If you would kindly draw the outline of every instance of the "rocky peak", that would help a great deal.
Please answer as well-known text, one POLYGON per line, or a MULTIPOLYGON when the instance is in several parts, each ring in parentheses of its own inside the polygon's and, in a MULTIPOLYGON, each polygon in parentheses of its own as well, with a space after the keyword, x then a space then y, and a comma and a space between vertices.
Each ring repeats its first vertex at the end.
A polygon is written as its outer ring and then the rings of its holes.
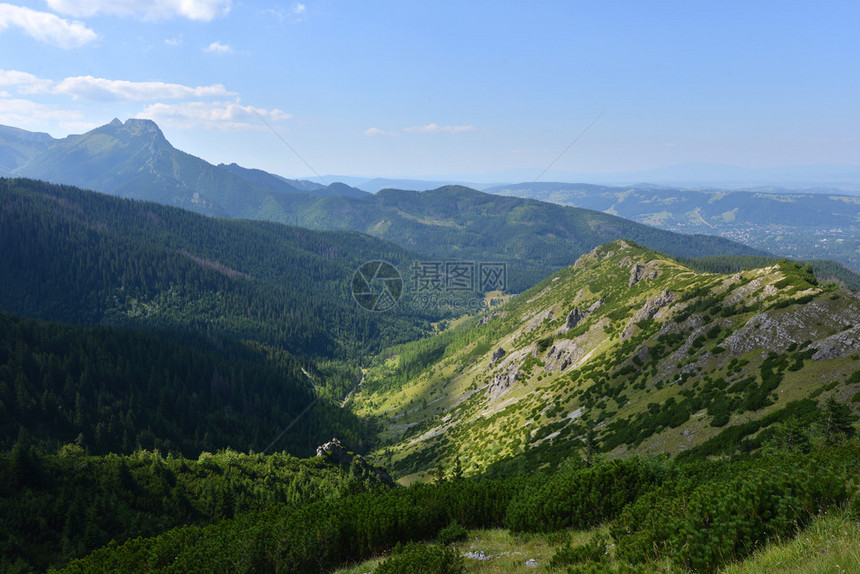
POLYGON ((333 438, 332 440, 317 447, 317 452, 316 456, 321 457, 329 457, 329 459, 339 463, 340 464, 350 464, 353 458, 353 454, 347 450, 337 438, 333 438))
POLYGON ((345 448, 337 438, 332 438, 332 440, 317 447, 317 457, 324 457, 327 461, 341 465, 348 465, 354 467, 360 475, 365 477, 373 475, 381 482, 387 485, 393 485, 394 481, 385 469, 372 465, 365 460, 361 455, 355 454, 345 448))

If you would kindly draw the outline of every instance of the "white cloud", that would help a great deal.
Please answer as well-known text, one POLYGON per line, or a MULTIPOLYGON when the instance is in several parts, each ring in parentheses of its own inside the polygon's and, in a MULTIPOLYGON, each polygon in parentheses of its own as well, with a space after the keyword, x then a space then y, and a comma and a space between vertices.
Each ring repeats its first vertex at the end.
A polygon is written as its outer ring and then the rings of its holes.
POLYGON ((408 127, 403 130, 404 132, 413 133, 436 133, 440 132, 459 133, 474 131, 475 129, 473 125, 453 126, 440 126, 434 123, 433 123, 422 126, 418 126, 408 127))
POLYGON ((306 12, 306 7, 304 4, 300 3, 295 3, 291 8, 291 12, 295 15, 300 15, 306 12))
POLYGON ((173 38, 169 38, 165 39, 165 44, 172 46, 179 46, 183 44, 183 37, 181 34, 180 36, 173 38))
POLYGON ((384 130, 374 127, 372 127, 364 131, 364 134, 368 136, 373 136, 394 135, 398 135, 398 132, 389 130, 384 130))
POLYGON ((233 49, 229 45, 223 44, 219 41, 216 41, 211 43, 208 47, 204 48, 204 51, 215 53, 223 54, 232 53, 233 49))
POLYGON ((47 0, 50 7, 55 11, 78 17, 86 17, 102 14, 139 17, 149 20, 160 20, 178 17, 201 21, 210 21, 229 12, 231 5, 231 0, 47 0))
POLYGON ((157 103, 146 106, 143 111, 136 117, 152 119, 160 124, 185 129, 199 128, 232 130, 237 129, 266 129, 260 120, 260 116, 267 121, 280 121, 288 119, 293 116, 278 109, 269 110, 243 105, 238 101, 188 102, 173 104, 157 103))
POLYGON ((192 87, 174 83, 156 82, 137 82, 121 80, 111 80, 89 76, 65 78, 52 89, 53 93, 70 95, 75 98, 101 101, 110 100, 139 101, 162 99, 166 98, 175 99, 197 97, 215 97, 231 95, 235 95, 220 84, 206 86, 192 87))
POLYGON ((38 11, 23 7, 0 3, 0 32, 12 27, 18 27, 36 40, 66 49, 82 46, 97 39, 97 34, 91 29, 86 27, 82 22, 65 20, 53 14, 38 11))
POLYGON ((23 99, 17 99, 3 98, 0 102, 0 124, 26 128, 33 127, 40 129, 44 122, 57 123, 64 127, 78 123, 83 117, 79 111, 63 109, 23 99))
POLYGON ((5 86, 15 86, 20 93, 32 93, 43 92, 49 90, 52 83, 50 80, 41 79, 32 74, 14 70, 6 70, 0 69, 0 85, 5 86))
MULTIPOLYGON (((441 126, 434 123, 421 126, 413 126, 402 129, 402 133, 438 133, 442 132, 453 133, 461 133, 473 131, 477 128, 471 125, 455 126, 441 126)), ((374 127, 372 127, 364 131, 365 136, 393 136, 400 135, 401 131, 393 130, 385 130, 374 127)))
POLYGON ((157 82, 137 82, 122 80, 112 80, 90 76, 69 77, 57 82, 39 78, 29 73, 12 70, 0 70, 0 85, 16 86, 19 93, 42 93, 68 95, 75 99, 82 99, 98 101, 151 101, 161 99, 171 99, 232 96, 237 94, 229 91, 221 84, 193 87, 173 83, 157 82))

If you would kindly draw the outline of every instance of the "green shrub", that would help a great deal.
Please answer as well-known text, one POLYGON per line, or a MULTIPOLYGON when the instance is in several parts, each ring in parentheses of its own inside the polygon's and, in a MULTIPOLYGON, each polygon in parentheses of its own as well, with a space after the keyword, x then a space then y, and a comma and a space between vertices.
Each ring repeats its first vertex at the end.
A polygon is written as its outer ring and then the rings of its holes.
POLYGON ((466 529, 455 520, 439 532, 438 539, 441 544, 445 545, 449 545, 455 542, 464 541, 466 540, 468 534, 466 529))
POLYGON ((528 489, 509 503, 504 525, 513 532, 548 532, 570 527, 581 528, 592 526, 613 518, 629 503, 658 484, 665 469, 650 459, 634 458, 601 462, 590 468, 572 467, 561 469, 543 484, 528 489))
MULTIPOLYGON (((617 556, 626 562, 643 563, 651 560, 669 558, 680 567, 698 572, 711 572, 728 562, 745 557, 764 545, 771 537, 791 537, 815 515, 847 500, 846 471, 825 457, 805 457, 780 455, 751 462, 745 467, 735 464, 735 471, 728 476, 724 473, 702 482, 691 477, 675 480, 642 497, 623 511, 610 530, 617 545, 617 556)), ((854 453, 853 471, 856 472, 856 453, 854 453)))
POLYGON ((574 547, 568 542, 556 550, 551 559, 549 565, 550 568, 561 568, 566 566, 588 562, 605 562, 607 559, 607 540, 605 536, 599 534, 594 536, 586 543, 574 547))
POLYGON ((374 574, 460 574, 466 571, 463 559, 456 550, 449 547, 432 546, 416 543, 409 543, 403 546, 398 545, 394 548, 391 555, 377 567, 374 574))

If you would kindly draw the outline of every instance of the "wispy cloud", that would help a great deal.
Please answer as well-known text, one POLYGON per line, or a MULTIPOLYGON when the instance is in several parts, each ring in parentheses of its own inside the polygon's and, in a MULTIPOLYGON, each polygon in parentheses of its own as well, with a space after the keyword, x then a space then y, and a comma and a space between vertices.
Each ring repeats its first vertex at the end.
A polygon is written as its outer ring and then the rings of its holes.
POLYGON ((0 86, 5 86, 16 87, 19 93, 35 93, 49 91, 53 83, 51 80, 42 79, 30 73, 14 70, 6 70, 0 69, 0 86))
POLYGON ((39 121, 52 120, 68 127, 85 124, 82 114, 23 99, 14 99, 8 91, 15 91, 20 95, 33 94, 63 96, 76 100, 103 102, 148 102, 136 117, 153 119, 171 127, 191 129, 215 129, 224 130, 264 128, 261 117, 268 122, 277 122, 289 119, 291 115, 279 109, 258 108, 240 103, 237 93, 229 91, 221 84, 195 87, 165 82, 138 82, 81 76, 71 77, 58 81, 40 78, 27 72, 0 69, 0 101, 0 124, 37 126, 39 121), (180 100, 176 102, 168 102, 164 100, 180 100))
POLYGON ((200 21, 210 21, 229 12, 231 7, 231 0, 77 0, 47 0, 49 6, 55 11, 77 17, 86 17, 103 14, 126 17, 137 17, 148 20, 161 20, 179 17, 200 21))
POLYGON ((36 40, 65 49, 80 47, 97 39, 97 34, 81 22, 65 20, 53 14, 4 3, 0 3, 0 33, 11 27, 19 28, 36 40))
POLYGON ((407 127, 402 131, 409 133, 437 133, 441 132, 460 133, 474 131, 475 127, 471 125, 451 126, 441 126, 433 123, 422 126, 407 127))
POLYGON ((299 22, 304 20, 307 14, 307 8, 305 4, 301 3, 294 3, 288 8, 267 8, 263 12, 274 17, 281 23, 288 22, 299 22))
POLYGON ((144 110, 136 117, 143 118, 148 118, 164 125, 186 129, 197 128, 234 130, 235 129, 266 129, 260 122, 258 117, 262 117, 268 121, 281 121, 289 119, 291 115, 278 109, 270 110, 244 105, 237 101, 185 102, 173 104, 157 103, 146 106, 144 110))
POLYGON ((228 45, 224 44, 219 41, 214 41, 203 50, 210 53, 225 54, 232 53, 233 49, 228 45))
POLYGON ((414 126, 405 128, 401 130, 384 130, 376 127, 372 127, 364 131, 364 134, 368 136, 394 136, 403 133, 462 133, 475 131, 475 127, 471 125, 453 126, 441 126, 434 123, 421 126, 414 126))
POLYGON ((77 129, 83 125, 83 115, 79 112, 74 110, 62 109, 58 107, 35 102, 29 100, 10 98, 8 93, 0 92, 0 124, 22 127, 35 127, 40 130, 45 121, 68 129, 77 129))
POLYGON ((368 136, 378 136, 395 135, 399 135, 399 132, 391 130, 384 130, 374 127, 372 127, 364 131, 364 134, 368 136))
POLYGON ((180 33, 180 35, 174 38, 169 38, 165 39, 165 44, 172 46, 181 46, 183 43, 183 37, 180 33))
POLYGON ((175 83, 157 82, 138 82, 123 80, 114 80, 89 76, 68 77, 58 82, 41 78, 25 72, 10 70, 0 70, 0 85, 15 87, 20 94, 57 94, 70 96, 75 99, 83 99, 97 101, 152 101, 162 99, 173 99, 235 96, 235 92, 230 92, 221 84, 193 87, 175 83))
POLYGON ((111 80, 89 76, 68 77, 52 88, 54 93, 70 95, 75 98, 103 101, 108 100, 141 101, 170 98, 175 99, 195 97, 220 97, 235 94, 226 90, 224 86, 220 84, 206 86, 192 87, 179 84, 160 82, 137 82, 121 80, 111 80))

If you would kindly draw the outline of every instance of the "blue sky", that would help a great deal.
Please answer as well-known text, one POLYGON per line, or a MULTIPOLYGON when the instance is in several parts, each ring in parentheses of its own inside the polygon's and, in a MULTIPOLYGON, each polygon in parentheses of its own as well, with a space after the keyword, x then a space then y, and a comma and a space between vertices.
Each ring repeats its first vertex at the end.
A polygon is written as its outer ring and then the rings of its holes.
POLYGON ((0 123, 60 136, 79 133, 117 118, 148 117, 157 121, 173 145, 214 163, 234 161, 291 177, 307 177, 313 173, 260 119, 272 126, 318 173, 397 177, 461 177, 487 181, 509 174, 536 178, 597 116, 601 117, 541 178, 547 181, 575 174, 643 170, 692 162, 712 162, 752 168, 804 164, 860 164, 860 2, 703 2, 689 1, 494 2, 307 0, 289 3, 225 0, 47 0, 0 3, 0 123))

